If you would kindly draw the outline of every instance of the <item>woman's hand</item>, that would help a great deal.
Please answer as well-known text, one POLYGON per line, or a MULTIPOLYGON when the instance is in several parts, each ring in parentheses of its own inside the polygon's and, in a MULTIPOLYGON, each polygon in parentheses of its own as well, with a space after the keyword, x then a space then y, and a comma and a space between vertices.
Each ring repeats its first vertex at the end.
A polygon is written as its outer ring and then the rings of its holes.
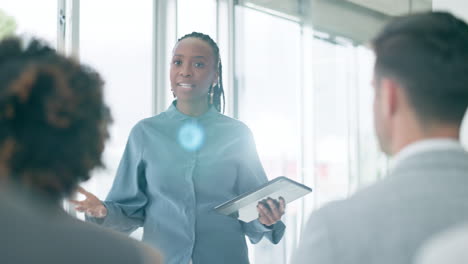
POLYGON ((107 216, 107 210, 103 203, 94 195, 81 187, 78 187, 77 191, 82 194, 86 197, 86 199, 82 201, 74 200, 70 200, 70 204, 71 203, 75 205, 75 210, 79 211, 80 212, 84 212, 86 215, 97 218, 103 218, 107 216))
POLYGON ((261 223, 266 226, 270 226, 281 220, 281 218, 285 211, 285 200, 281 197, 280 196, 278 200, 271 199, 273 198, 268 198, 259 202, 257 206, 257 209, 259 213, 259 218, 258 218, 260 222, 261 223))

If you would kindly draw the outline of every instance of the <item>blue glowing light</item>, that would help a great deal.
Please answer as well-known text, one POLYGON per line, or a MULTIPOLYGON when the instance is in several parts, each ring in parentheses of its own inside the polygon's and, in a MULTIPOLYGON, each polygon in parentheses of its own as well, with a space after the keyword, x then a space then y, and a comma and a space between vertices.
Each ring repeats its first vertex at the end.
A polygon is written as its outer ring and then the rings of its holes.
POLYGON ((202 146, 204 139, 205 136, 202 127, 201 127, 195 123, 185 123, 180 129, 178 135, 178 139, 180 144, 185 150, 190 151, 196 151, 202 146))

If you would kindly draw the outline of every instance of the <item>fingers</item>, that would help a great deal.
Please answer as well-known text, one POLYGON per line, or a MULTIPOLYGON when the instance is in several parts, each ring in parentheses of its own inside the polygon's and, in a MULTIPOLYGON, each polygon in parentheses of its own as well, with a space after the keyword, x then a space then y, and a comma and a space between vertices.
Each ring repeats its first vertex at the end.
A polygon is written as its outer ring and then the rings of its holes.
POLYGON ((86 210, 86 208, 81 206, 77 206, 79 207, 75 207, 75 210, 79 212, 85 212, 86 210))
POLYGON ((270 225, 274 224, 281 219, 281 218, 285 211, 285 208, 286 204, 284 198, 280 197, 279 196, 279 200, 276 200, 269 197, 269 198, 266 199, 259 202, 257 206, 259 214, 259 219, 262 224, 266 225, 270 225))
POLYGON ((282 215, 279 210, 279 202, 270 198, 268 200, 267 198, 267 203, 268 203, 271 209, 271 213, 274 219, 277 221, 281 218, 282 215))
POLYGON ((77 192, 82 194, 86 196, 87 198, 91 196, 95 196, 93 195, 80 186, 77 187, 77 192))
POLYGON ((100 207, 97 211, 95 215, 95 217, 100 218, 102 218, 106 216, 107 214, 107 210, 105 206, 101 206, 103 207, 100 207))
POLYGON ((282 216, 285 213, 286 203, 285 199, 283 197, 279 197, 279 205, 280 203, 279 209, 282 216))
POLYGON ((98 214, 99 213, 94 210, 90 209, 86 210, 85 209, 85 214, 92 217, 96 217, 98 214))
POLYGON ((77 211, 82 212, 83 212, 87 210, 88 210, 89 206, 87 202, 86 203, 86 199, 85 201, 69 200, 70 203, 76 206, 75 207, 74 209, 77 211))
POLYGON ((80 186, 77 187, 77 192, 82 194, 85 195, 86 199, 82 201, 81 201, 74 199, 70 199, 67 201, 76 206, 85 206, 89 197, 90 193, 88 192, 80 186))
POLYGON ((257 209, 259 213, 259 221, 263 224, 269 226, 271 225, 275 222, 271 216, 269 208, 266 207, 266 203, 259 202, 258 206, 257 204, 257 209))
POLYGON ((102 218, 106 216, 107 214, 107 210, 104 206, 99 208, 85 208, 87 207, 77 206, 79 207, 75 207, 75 210, 79 212, 82 212, 91 217, 100 218, 102 218))
POLYGON ((83 204, 83 202, 82 201, 74 200, 70 200, 72 199, 68 200, 69 203, 70 201, 70 203, 78 206, 83 204))
POLYGON ((105 206, 99 206, 101 207, 86 210, 85 213, 89 216, 97 218, 104 218, 107 214, 107 208, 106 210, 105 206))

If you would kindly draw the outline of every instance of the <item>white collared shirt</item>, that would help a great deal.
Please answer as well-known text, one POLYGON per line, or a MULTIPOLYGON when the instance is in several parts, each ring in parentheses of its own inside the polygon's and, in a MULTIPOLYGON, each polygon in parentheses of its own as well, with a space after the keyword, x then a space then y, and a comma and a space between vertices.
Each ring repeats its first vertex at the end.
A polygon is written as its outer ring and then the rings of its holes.
POLYGON ((418 141, 410 144, 405 147, 401 150, 391 159, 390 164, 390 169, 394 168, 403 160, 409 157, 419 153, 437 150, 464 150, 460 142, 461 141, 456 140, 452 138, 435 138, 433 139, 427 139, 418 141))

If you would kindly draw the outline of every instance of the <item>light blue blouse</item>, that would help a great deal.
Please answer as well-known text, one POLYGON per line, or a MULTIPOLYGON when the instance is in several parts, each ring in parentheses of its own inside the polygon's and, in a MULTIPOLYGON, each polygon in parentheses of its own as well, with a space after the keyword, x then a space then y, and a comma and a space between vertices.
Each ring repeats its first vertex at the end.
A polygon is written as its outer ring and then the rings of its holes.
POLYGON ((173 264, 188 263, 191 259, 194 264, 229 263, 236 264, 249 263, 245 235, 249 236, 251 243, 258 243, 264 236, 274 243, 278 243, 284 234, 285 226, 282 222, 278 222, 270 229, 265 227, 257 220, 247 223, 217 213, 213 210, 215 206, 265 183, 267 179, 257 154, 251 131, 241 122, 218 113, 213 107, 200 117, 190 117, 178 111, 174 102, 166 111, 158 115, 141 121, 132 129, 111 190, 104 203, 108 211, 107 217, 102 220, 88 218, 88 220, 124 232, 131 232, 140 226, 144 227, 143 240, 161 250, 165 259, 165 263, 173 264))

